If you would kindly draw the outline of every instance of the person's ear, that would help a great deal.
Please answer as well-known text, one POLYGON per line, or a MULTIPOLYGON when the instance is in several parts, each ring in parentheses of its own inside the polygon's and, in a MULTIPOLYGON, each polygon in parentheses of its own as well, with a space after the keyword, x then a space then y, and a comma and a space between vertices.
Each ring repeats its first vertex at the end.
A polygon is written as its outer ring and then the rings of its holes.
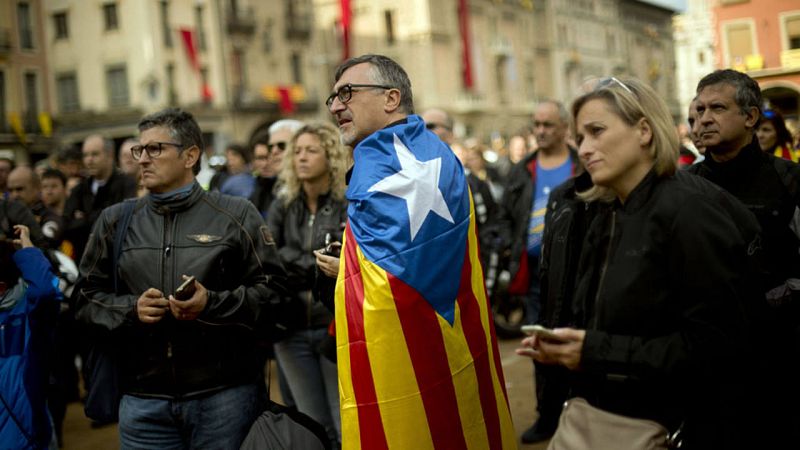
POLYGON ((637 125, 638 132, 640 133, 640 146, 644 148, 649 147, 652 141, 653 137, 653 133, 651 125, 650 126, 649 121, 642 117, 637 125))
POLYGON ((193 168, 196 163, 200 157, 200 149, 196 144, 187 149, 183 151, 186 156, 184 166, 186 168, 193 168))
POLYGON ((387 90, 385 94, 385 98, 384 109, 386 113, 392 113, 398 110, 400 106, 401 98, 401 94, 399 89, 393 88, 387 90))
POLYGON ((746 118, 745 121, 745 126, 748 128, 754 128, 758 122, 760 118, 760 112, 758 108, 754 107, 751 107, 745 110, 742 110, 746 118))

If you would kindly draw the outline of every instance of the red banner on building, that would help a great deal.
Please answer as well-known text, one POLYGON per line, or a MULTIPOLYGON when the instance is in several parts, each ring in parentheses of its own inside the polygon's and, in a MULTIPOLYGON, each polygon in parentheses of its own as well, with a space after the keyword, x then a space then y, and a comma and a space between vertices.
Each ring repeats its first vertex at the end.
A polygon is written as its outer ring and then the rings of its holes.
POLYGON ((469 31, 469 10, 467 0, 459 0, 458 8, 459 22, 459 27, 462 43, 462 74, 464 87, 469 90, 473 88, 474 84, 472 72, 471 51, 471 47, 469 31))
POLYGON ((351 4, 350 0, 340 0, 341 14, 342 42, 342 61, 346 60, 350 58, 350 35, 352 20, 351 4))
POLYGON ((181 36, 190 64, 199 76, 201 84, 201 96, 204 102, 211 102, 213 95, 207 81, 202 74, 198 54, 194 42, 194 33, 191 29, 185 28, 181 28, 180 31, 181 36))

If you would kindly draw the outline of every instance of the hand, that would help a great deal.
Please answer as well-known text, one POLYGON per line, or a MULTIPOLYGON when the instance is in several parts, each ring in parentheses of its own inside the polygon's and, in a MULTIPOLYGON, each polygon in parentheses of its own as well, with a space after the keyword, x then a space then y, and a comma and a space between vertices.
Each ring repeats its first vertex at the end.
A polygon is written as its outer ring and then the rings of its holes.
POLYGON ((30 231, 28 227, 24 225, 15 225, 13 226, 15 234, 19 236, 19 239, 14 239, 13 244, 22 248, 28 248, 34 246, 30 238, 30 231))
POLYGON ((517 349, 516 354, 524 356, 528 356, 539 362, 546 364, 560 364, 572 370, 577 370, 580 366, 580 362, 583 343, 585 336, 585 330, 578 330, 570 328, 559 328, 554 330, 554 333, 564 338, 566 342, 560 343, 549 340, 542 340, 536 335, 525 338, 521 343, 522 347, 517 349))
POLYGON ((163 293, 159 290, 154 288, 150 288, 137 299, 137 313, 139 320, 143 323, 151 324, 159 322, 164 316, 166 314, 169 304, 168 300, 164 298, 163 293))
MULTIPOLYGON (((169 295, 169 308, 173 316, 178 320, 184 321, 195 320, 203 311, 207 305, 208 297, 208 291, 199 281, 195 280, 196 291, 192 297, 187 300, 176 300, 173 295, 169 295)), ((184 280, 190 277, 186 275, 182 275, 184 280)))
POLYGON ((326 255, 323 253, 323 249, 313 251, 316 258, 316 263, 320 270, 327 276, 332 278, 336 278, 338 277, 340 262, 340 258, 332 256, 326 255))

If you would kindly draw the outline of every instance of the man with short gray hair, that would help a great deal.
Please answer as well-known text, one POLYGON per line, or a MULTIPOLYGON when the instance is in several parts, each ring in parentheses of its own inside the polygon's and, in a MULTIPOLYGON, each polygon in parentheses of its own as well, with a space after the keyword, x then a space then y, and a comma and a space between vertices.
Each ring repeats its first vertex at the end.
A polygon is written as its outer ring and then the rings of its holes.
POLYGON ((195 448, 238 449, 256 417, 263 411, 264 355, 258 343, 272 319, 270 305, 284 295, 284 273, 271 234, 252 204, 246 199, 205 191, 195 179, 200 167, 200 156, 204 147, 201 130, 191 114, 177 109, 168 109, 144 117, 139 123, 140 143, 131 150, 141 169, 143 186, 150 192, 143 198, 104 209, 96 223, 80 267, 83 281, 75 298, 77 319, 95 328, 97 339, 109 344, 119 366, 121 399, 118 409, 121 448, 195 448), (120 223, 127 216, 127 233, 120 223))

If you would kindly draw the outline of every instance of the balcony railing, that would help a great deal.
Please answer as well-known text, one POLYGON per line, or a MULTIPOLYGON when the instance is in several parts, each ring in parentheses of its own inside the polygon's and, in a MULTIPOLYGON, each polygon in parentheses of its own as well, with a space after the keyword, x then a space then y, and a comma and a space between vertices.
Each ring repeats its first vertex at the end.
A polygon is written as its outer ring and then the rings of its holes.
POLYGON ((249 7, 243 10, 230 8, 229 7, 227 15, 227 30, 229 34, 252 35, 255 31, 256 26, 255 15, 252 7, 249 7))
POLYGON ((800 68, 800 48, 794 49, 786 50, 782 51, 780 55, 781 66, 784 68, 800 68))

